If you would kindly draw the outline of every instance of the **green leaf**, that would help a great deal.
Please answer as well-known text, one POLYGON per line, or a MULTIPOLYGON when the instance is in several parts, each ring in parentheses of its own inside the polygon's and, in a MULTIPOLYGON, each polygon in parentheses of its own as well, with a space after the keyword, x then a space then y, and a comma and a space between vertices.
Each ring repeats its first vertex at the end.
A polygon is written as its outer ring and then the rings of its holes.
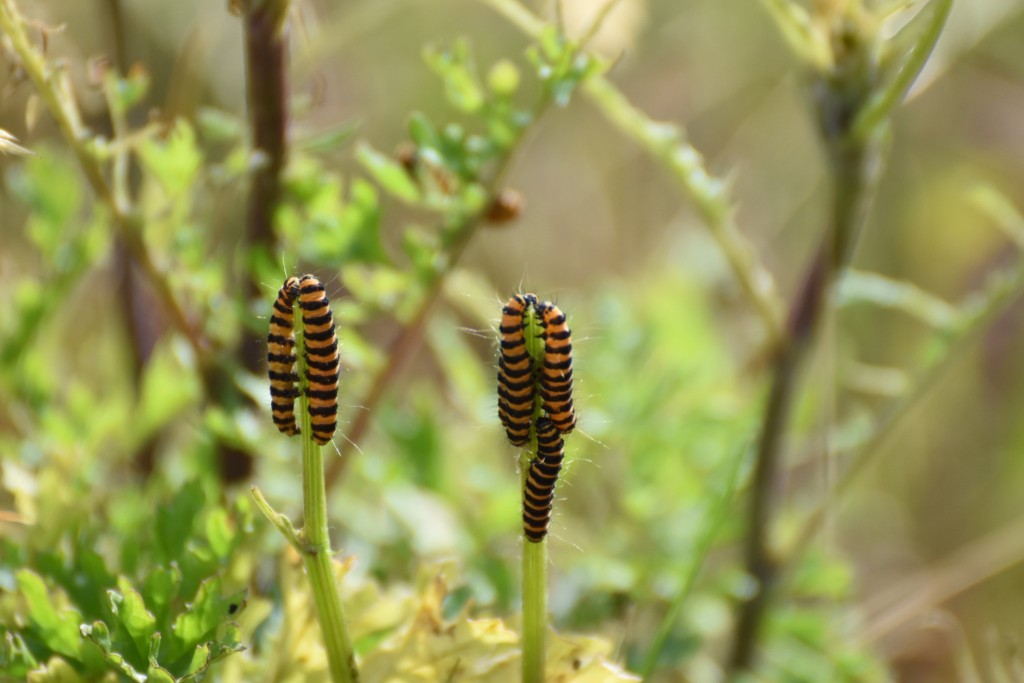
POLYGON ((808 553, 794 573, 792 584, 793 594, 799 598, 838 601, 849 597, 853 580, 852 570, 849 564, 827 556, 820 552, 808 553))
POLYGON ((416 203, 420 201, 420 191, 409 175, 405 168, 398 162, 389 156, 381 153, 365 143, 360 143, 356 150, 356 156, 365 169, 382 188, 391 194, 408 203, 416 203))
POLYGON ((113 108, 122 112, 126 112, 141 101, 148 91, 151 81, 149 72, 139 64, 135 64, 124 78, 118 76, 114 70, 109 71, 105 82, 105 86, 110 94, 109 100, 113 108))
POLYGON ((952 330, 960 321, 960 315, 954 306, 906 281, 894 280, 876 273, 871 273, 849 269, 842 277, 837 290, 837 305, 846 306, 858 303, 870 303, 887 308, 899 310, 939 330, 952 330))
POLYGON ((182 578, 181 573, 176 564, 171 564, 165 567, 159 566, 153 569, 146 578, 144 584, 144 593, 146 601, 162 623, 167 617, 168 609, 173 599, 177 597, 182 578))
POLYGON ((137 670, 128 662, 123 654, 115 649, 116 645, 106 624, 101 621, 97 621, 90 625, 86 624, 81 626, 81 635, 100 648, 108 665, 136 683, 145 683, 147 677, 137 670))
POLYGON ((141 394, 131 426, 131 433, 135 443, 144 443, 157 430, 167 424, 184 409, 197 401, 201 393, 200 380, 185 364, 173 340, 169 339, 157 345, 150 356, 144 370, 141 394))
POLYGON ((196 647, 193 653, 192 658, 185 672, 185 676, 191 676, 206 669, 210 659, 210 647, 209 643, 203 643, 196 647))
POLYGON ((97 620, 91 624, 83 624, 80 628, 81 635, 97 645, 105 652, 110 652, 112 645, 112 641, 110 632, 105 622, 97 620))
POLYGON ((207 515, 205 527, 207 539, 211 549, 222 561, 227 559, 233 550, 235 545, 236 535, 227 512, 221 508, 216 508, 207 515))
POLYGON ((172 133, 162 140, 146 140, 139 148, 139 156, 144 166, 158 181, 171 198, 186 194, 194 187, 203 163, 202 153, 196 143, 196 137, 193 129, 184 119, 178 119, 172 133))
POLYGON ((17 580, 20 591, 28 606, 28 617, 43 642, 54 652, 81 661, 82 657, 81 650, 82 644, 79 626, 81 619, 79 614, 73 610, 63 610, 58 612, 42 578, 38 574, 26 569, 17 572, 17 580))
POLYGON ((418 148, 423 149, 439 149, 441 145, 441 140, 440 135, 437 129, 429 119, 422 112, 414 111, 410 115, 408 127, 411 138, 418 148))
POLYGON ((155 665, 151 665, 147 670, 147 683, 176 683, 177 679, 172 674, 162 667, 155 665))
POLYGON ((887 43, 883 57, 880 81, 856 117, 851 129, 855 137, 865 139, 872 137, 876 130, 902 101, 918 76, 937 42, 952 6, 952 0, 932 0, 887 43))
POLYGON ((450 50, 439 50, 433 47, 426 47, 423 54, 426 63, 443 81, 446 97, 452 106, 465 113, 474 113, 481 109, 485 101, 484 92, 479 82, 468 41, 458 39, 450 50))
POLYGON ((404 252, 410 260, 413 273, 417 275, 421 281, 426 282, 432 279, 438 267, 438 255, 439 247, 436 236, 415 228, 404 231, 402 244, 404 252))
POLYGON ((352 140, 361 126, 361 122, 357 120, 346 121, 319 132, 309 137, 297 140, 293 145, 293 149, 319 153, 330 152, 338 149, 352 140))
POLYGON ((221 595, 223 586, 221 578, 215 576, 203 581, 187 611, 177 617, 171 629, 176 642, 166 660, 174 661, 183 655, 193 651, 195 647, 202 643, 213 639, 217 628, 235 613, 244 600, 244 592, 227 597, 221 595))
POLYGON ((32 671, 27 674, 26 681, 29 683, 83 683, 84 679, 83 680, 69 663, 62 659, 55 657, 49 660, 40 668, 32 671))
POLYGON ((63 583, 65 589, 76 605, 87 615, 98 614, 100 609, 107 604, 103 600, 104 590, 115 584, 116 578, 107 567, 105 559, 95 549, 96 539, 90 534, 81 533, 78 537, 73 557, 74 565, 74 572, 69 581, 63 583))
POLYGON ((23 676, 38 666, 38 662, 31 653, 20 634, 7 631, 4 627, 0 628, 4 638, 0 642, 0 671, 4 671, 13 676, 23 676))
MULTIPOLYGON (((301 199, 278 212, 278 222, 284 241, 305 259, 313 261, 356 263, 388 263, 388 257, 382 245, 380 233, 381 213, 377 191, 372 183, 360 178, 353 182, 345 202, 342 202, 343 189, 339 178, 313 163, 293 166, 289 172, 289 189, 301 193, 301 199)), ((275 267, 280 271, 280 263, 275 267)))
POLYGON ((205 498, 200 484, 195 480, 186 485, 167 503, 158 507, 156 522, 157 542, 165 562, 169 562, 181 556, 192 533, 195 518, 201 509, 205 498))
POLYGON ((112 612, 119 618, 121 623, 135 645, 138 653, 144 657, 148 654, 151 638, 156 631, 156 620, 153 614, 148 611, 142 597, 129 582, 126 578, 122 577, 117 580, 120 591, 109 591, 112 612))
POLYGON ((369 182, 356 178, 351 187, 348 199, 341 212, 341 224, 347 239, 344 244, 346 260, 352 260, 368 263, 380 263, 385 264, 390 261, 381 242, 381 212, 377 192, 369 182))
POLYGON ((61 251, 68 248, 68 229, 78 212, 81 199, 79 178, 70 160, 61 155, 45 150, 37 156, 31 157, 20 167, 14 167, 7 177, 7 184, 12 193, 20 199, 29 209, 27 232, 33 243, 48 260, 55 261, 61 251))
POLYGON ((240 140, 244 137, 246 129, 245 122, 239 117, 222 110, 210 107, 200 107, 197 113, 197 123, 200 133, 205 137, 213 141, 226 142, 232 142, 240 140))

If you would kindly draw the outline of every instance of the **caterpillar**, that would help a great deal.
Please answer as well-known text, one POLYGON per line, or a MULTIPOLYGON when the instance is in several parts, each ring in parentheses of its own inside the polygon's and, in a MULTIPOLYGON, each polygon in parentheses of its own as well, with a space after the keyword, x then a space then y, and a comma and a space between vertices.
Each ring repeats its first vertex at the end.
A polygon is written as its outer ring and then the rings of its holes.
POLYGON ((534 380, 532 364, 525 342, 524 331, 524 315, 528 306, 536 305, 536 297, 532 294, 516 294, 504 305, 499 331, 501 336, 498 378, 498 407, 499 417, 511 444, 515 446, 522 446, 527 444, 534 405, 534 380))
POLYGON ((274 310, 270 319, 270 329, 268 335, 268 371, 270 382, 272 420, 280 431, 290 436, 300 433, 294 415, 294 402, 298 395, 297 383, 299 378, 293 369, 296 361, 293 327, 293 305, 299 291, 299 280, 295 277, 289 277, 282 286, 274 303, 274 310))
POLYGON ((567 324, 565 316, 559 308, 550 302, 537 303, 536 309, 541 322, 545 344, 543 362, 539 376, 540 393, 544 409, 559 432, 567 434, 573 431, 576 421, 572 397, 572 353, 571 332, 567 324))
POLYGON ((536 424, 537 440, 537 455, 530 463, 524 490, 523 515, 524 534, 528 542, 538 543, 542 541, 547 533, 552 511, 555 485, 560 471, 564 453, 564 443, 560 433, 553 421, 547 418, 539 418, 536 424))
POLYGON ((316 277, 306 274, 299 280, 298 297, 302 311, 307 383, 306 393, 313 440, 322 445, 330 441, 336 428, 337 396, 340 368, 337 341, 333 319, 324 287, 316 277))

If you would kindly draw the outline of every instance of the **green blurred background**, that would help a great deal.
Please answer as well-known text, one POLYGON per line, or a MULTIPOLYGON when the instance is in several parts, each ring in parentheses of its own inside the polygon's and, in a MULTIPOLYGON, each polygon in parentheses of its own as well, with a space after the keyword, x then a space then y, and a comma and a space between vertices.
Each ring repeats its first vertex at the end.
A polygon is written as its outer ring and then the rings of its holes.
MULTIPOLYGON (((616 643, 620 659, 635 666, 643 656, 706 521, 707 492, 720 486, 729 463, 755 435, 767 375, 760 356, 764 334, 705 228, 664 170, 580 97, 551 110, 531 129, 506 178, 526 199, 520 220, 476 234, 416 350, 375 413, 358 453, 338 443, 352 463, 330 496, 335 546, 356 557, 356 570, 391 584, 413 581, 418 566, 453 557, 462 568, 463 595, 479 613, 506 615, 516 611, 519 506, 515 457, 496 420, 494 331, 502 300, 520 288, 554 300, 569 314, 575 340, 580 431, 567 441, 571 463, 555 509, 551 543, 551 607, 556 628, 602 634, 616 643)), ((870 644, 900 681, 961 681, 965 657, 974 660, 983 681, 1019 663, 1017 644, 1024 635, 1024 526, 1020 491, 1024 489, 1024 303, 1016 303, 963 353, 895 432, 867 476, 838 501, 813 554, 831 568, 814 570, 826 587, 786 603, 785 610, 816 609, 844 644, 870 644)), ((739 225, 787 296, 794 291, 824 224, 830 186, 799 66, 759 4, 748 0, 622 0, 593 45, 614 63, 609 76, 651 118, 683 124, 712 171, 731 180, 739 225)), ((102 259, 65 292, 29 351, 5 358, 0 437, 8 492, 15 473, 57 463, 98 499, 158 477, 170 487, 213 470, 209 432, 243 432, 256 457, 252 478, 227 488, 227 501, 257 482, 272 500, 298 500, 297 447, 276 435, 266 414, 205 414, 180 344, 157 341, 142 392, 135 393, 128 341, 114 301, 119 278, 110 259, 102 259), (153 469, 144 474, 131 464, 139 443, 151 438, 153 469)), ((1024 212, 1024 1, 960 0, 920 82, 895 119, 889 163, 853 267, 908 282, 957 306, 980 289, 989 273, 1022 259, 992 215, 1001 200, 1024 212)), ((388 152, 404 140, 408 113, 418 109, 442 121, 451 116, 442 89, 421 58, 424 45, 469 38, 481 69, 504 57, 526 70, 526 38, 480 1, 369 0, 340 3, 296 2, 291 31, 292 139, 307 140, 340 125, 359 125, 355 135, 388 152)), ((243 115, 245 93, 240 24, 219 1, 34 0, 22 9, 63 30, 48 39, 49 56, 66 61, 89 126, 106 129, 105 105, 89 81, 90 58, 122 49, 123 65, 144 64, 151 76, 150 95, 131 121, 197 119, 204 107, 243 115)), ((844 428, 881 411, 911 383, 936 333, 899 310, 859 303, 843 306, 831 320, 803 380, 800 409, 787 441, 783 531, 795 529, 826 489, 838 463, 827 455, 844 428)), ((51 286, 60 273, 35 247, 22 193, 28 162, 53 194, 80 193, 64 220, 83 223, 92 201, 48 115, 25 127, 30 90, 13 70, 0 74, 0 125, 40 155, 34 159, 0 156, 0 287, 9 298, 51 286)), ((727 641, 743 502, 739 498, 672 638, 661 680, 700 680, 727 641)), ((384 348, 397 328, 380 307, 340 316, 344 363, 341 425, 355 420, 371 360, 365 349, 384 348)), ((199 234, 205 260, 231 262, 245 218, 244 184, 202 192, 179 229, 199 234)), ((427 219, 385 202, 382 235, 385 249, 398 260, 403 225, 427 219)), ((323 166, 346 177, 357 169, 350 142, 319 154, 323 166)), ((569 33, 578 32, 601 3, 563 0, 569 33)), ((318 272, 336 302, 360 305, 334 266, 318 272)), ((0 335, 17 325, 14 309, 0 306, 0 335)), ((266 282, 266 298, 250 314, 267 316, 277 282, 266 282)), ((258 319, 243 334, 260 337, 258 319)), ((266 389, 252 376, 253 395, 266 389)))

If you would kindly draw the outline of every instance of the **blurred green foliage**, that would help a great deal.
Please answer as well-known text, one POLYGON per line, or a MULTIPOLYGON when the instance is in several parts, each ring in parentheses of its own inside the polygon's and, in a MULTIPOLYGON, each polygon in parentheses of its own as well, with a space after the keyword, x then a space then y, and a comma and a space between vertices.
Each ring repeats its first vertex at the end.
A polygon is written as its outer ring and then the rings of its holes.
MULTIPOLYGON (((22 10, 68 29, 48 36, 47 57, 67 60, 92 136, 88 147, 111 178, 118 159, 130 159, 128 215, 193 327, 196 341, 176 328, 125 249, 109 207, 97 200, 73 152, 44 115, 28 130, 25 111, 43 107, 15 70, 1 77, 0 129, 13 131, 32 156, 0 156, 0 277, 8 304, 0 308, 0 680, 326 680, 326 664, 300 569, 279 538, 253 516, 244 487, 223 485, 217 464, 226 449, 253 455, 259 485, 274 501, 299 501, 298 452, 270 424, 265 378, 245 369, 236 349, 263 337, 274 292, 287 274, 315 271, 329 287, 343 349, 341 432, 356 426, 382 376, 387 385, 356 445, 335 439, 347 467, 330 494, 332 533, 347 562, 337 567, 365 680, 516 680, 520 495, 513 451, 503 444, 494 398, 494 329, 502 300, 519 288, 555 296, 573 325, 580 423, 557 499, 551 537, 552 675, 561 680, 623 680, 654 656, 656 681, 718 681, 734 602, 753 588, 737 564, 749 454, 763 408, 763 334, 719 255, 661 168, 607 126, 575 95, 598 73, 653 116, 646 131, 663 133, 682 169, 685 136, 657 120, 685 121, 713 171, 733 170, 734 215, 786 293, 792 290, 823 219, 824 170, 793 63, 764 13, 742 2, 624 1, 582 52, 579 3, 565 2, 566 33, 548 25, 531 45, 479 3, 357 2, 325 12, 294 52, 294 117, 273 249, 243 240, 247 178, 267 160, 251 149, 240 88, 240 48, 221 6, 117 2, 140 33, 119 48, 147 70, 109 71, 94 88, 81 81, 87 60, 112 17, 74 3, 22 3, 22 10), (516 223, 487 223, 489 202, 511 183, 529 202, 516 223), (239 283, 250 276, 264 286, 264 299, 246 300, 239 283)), ((933 79, 896 120, 891 162, 864 245, 835 295, 836 310, 788 443, 779 545, 791 542, 834 481, 835 467, 870 444, 888 412, 924 376, 927 399, 884 450, 871 479, 827 506, 829 533, 788 569, 786 596, 770 615, 759 681, 969 681, 1015 669, 985 633, 1022 635, 1016 586, 985 584, 950 612, 966 637, 949 644, 900 639, 867 643, 861 636, 888 615, 868 603, 892 581, 922 577, 959 546, 1018 514, 1021 380, 1019 309, 1012 308, 980 346, 958 335, 992 320, 1021 288, 1014 245, 1020 244, 1022 64, 1020 7, 994 2, 958 3, 933 79), (971 352, 944 383, 928 378, 930 369, 965 347, 971 352), (932 678, 914 668, 915 657, 934 662, 932 678)), ((928 21, 925 15, 902 30, 884 66, 891 97, 902 98, 910 54, 900 43, 928 21)), ((798 12, 783 34, 815 60, 798 12)), ((689 180, 718 194, 727 185, 702 174, 689 180)), ((860 116, 889 115, 890 97, 860 116)))
MULTIPOLYGON (((88 514, 52 520, 49 533, 35 534, 21 542, 5 537, 0 573, 11 593, 5 597, 5 609, 22 615, 18 625, 3 626, 2 672, 12 681, 24 676, 35 681, 94 680, 104 671, 115 671, 132 681, 174 681, 201 678, 210 664, 244 648, 232 619, 245 606, 245 584, 230 578, 230 566, 251 527, 252 517, 247 499, 240 499, 231 511, 208 504, 203 488, 193 481, 153 508, 144 504, 146 497, 125 490, 109 501, 110 492, 91 496, 88 514)), ((22 471, 15 490, 28 512, 29 499, 59 501, 63 482, 22 471)), ((35 512, 47 516, 47 508, 35 512)))

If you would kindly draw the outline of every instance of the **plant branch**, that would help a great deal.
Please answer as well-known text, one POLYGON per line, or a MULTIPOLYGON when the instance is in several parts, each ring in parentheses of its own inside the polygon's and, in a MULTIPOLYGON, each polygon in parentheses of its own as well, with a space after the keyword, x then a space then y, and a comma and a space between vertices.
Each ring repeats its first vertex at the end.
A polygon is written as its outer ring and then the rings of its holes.
POLYGON ((756 583, 751 595, 739 604, 732 651, 727 664, 730 678, 753 669, 759 632, 781 568, 771 548, 770 531, 780 457, 780 445, 796 385, 796 378, 823 318, 825 300, 840 270, 846 266, 862 229, 881 168, 879 152, 889 134, 889 118, 913 82, 937 40, 951 5, 951 0, 933 0, 891 40, 881 43, 871 29, 849 31, 853 25, 846 21, 849 8, 820 8, 827 18, 832 11, 839 12, 829 23, 832 57, 827 68, 813 69, 812 91, 821 134, 834 181, 831 222, 789 315, 784 345, 777 356, 759 444, 751 492, 744 560, 748 574, 756 583))
MULTIPOLYGON (((252 136, 252 150, 261 159, 251 177, 246 222, 246 248, 251 251, 273 252, 276 241, 273 226, 274 213, 279 202, 281 190, 281 175, 287 160, 287 41, 285 29, 288 0, 272 0, 268 2, 249 2, 243 10, 248 111, 252 136)), ((242 364, 252 372, 258 370, 262 357, 262 345, 248 342, 240 348, 242 364)), ((259 298, 263 293, 260 286, 247 267, 245 289, 247 299, 259 298)))
MULTIPOLYGON (((404 366, 414 355, 422 340, 426 325, 437 301, 441 296, 447 278, 458 264, 476 232, 484 220, 488 209, 484 208, 475 213, 463 215, 451 230, 453 235, 446 257, 427 285, 422 301, 408 322, 403 325, 389 347, 383 364, 370 382, 370 387, 361 403, 361 409, 350 427, 344 434, 343 442, 354 449, 364 437, 370 425, 374 410, 404 366)), ((521 132, 517 140, 499 161, 484 189, 489 198, 495 197, 500 190, 524 139, 550 104, 550 98, 545 94, 531 112, 530 125, 521 132)), ((327 487, 331 489, 344 475, 350 458, 343 455, 329 462, 326 478, 327 487)), ((490 204, 484 201, 485 208, 490 204)))
POLYGON ((830 507, 841 498, 877 458, 907 414, 913 411, 956 361, 971 345, 1024 291, 1024 263, 1019 263, 1012 271, 995 277, 986 294, 980 301, 970 307, 970 313, 960 325, 953 338, 947 342, 945 353, 931 363, 921 372, 911 388, 895 401, 878 420, 870 436, 858 445, 848 457, 849 464, 836 483, 822 498, 804 523, 787 557, 787 568, 791 569, 803 554, 822 527, 830 507))
POLYGON ((166 279, 157 267, 142 238, 140 221, 127 204, 119 200, 104 176, 103 169, 92 149, 94 142, 82 122, 64 73, 50 68, 42 55, 31 43, 24 29, 24 22, 14 0, 0 0, 0 30, 8 36, 13 50, 17 55, 40 97, 55 120, 59 129, 75 155, 93 191, 110 212, 120 237, 156 293, 173 326, 185 336, 195 352, 198 363, 203 364, 205 356, 199 338, 176 299, 166 279))
POLYGON ((289 543, 301 554, 303 550, 303 545, 300 539, 297 531, 289 518, 285 515, 276 511, 266 499, 261 490, 255 486, 251 486, 251 494, 257 506, 264 515, 271 523, 275 525, 289 543))
POLYGON ((833 173, 833 198, 830 224, 806 273, 787 320, 785 340, 774 359, 772 379, 758 443, 747 514, 747 532, 743 553, 745 570, 754 584, 750 595, 739 604, 732 648, 727 665, 731 676, 753 669, 760 630, 775 588, 780 566, 774 553, 770 536, 777 491, 776 480, 780 466, 782 440, 797 391, 797 380, 825 316, 825 301, 839 271, 849 260, 866 218, 874 183, 879 174, 878 151, 883 136, 880 129, 872 139, 849 136, 848 119, 841 116, 842 108, 821 106, 822 126, 833 173))
MULTIPOLYGON (((588 78, 581 86, 582 91, 620 131, 639 145, 670 172, 684 193, 695 206, 714 240, 718 244, 741 288, 764 323, 769 349, 781 344, 785 334, 773 278, 741 234, 736 224, 726 183, 710 174, 700 153, 689 142, 682 126, 653 121, 630 103, 620 91, 604 76, 597 74, 588 78)), ((540 38, 546 24, 515 0, 482 0, 532 38, 540 38)))

